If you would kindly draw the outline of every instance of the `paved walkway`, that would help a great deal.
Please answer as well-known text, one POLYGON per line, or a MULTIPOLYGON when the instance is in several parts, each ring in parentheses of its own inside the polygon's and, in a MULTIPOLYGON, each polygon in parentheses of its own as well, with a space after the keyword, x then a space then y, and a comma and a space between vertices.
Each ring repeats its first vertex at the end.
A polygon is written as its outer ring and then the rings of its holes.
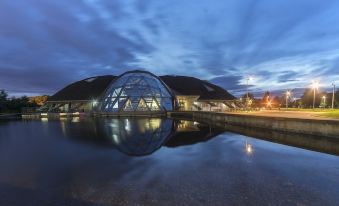
POLYGON ((305 119, 309 119, 328 120, 334 120, 339 121, 339 119, 337 119, 329 117, 322 116, 320 115, 324 112, 317 112, 297 111, 292 111, 274 110, 265 110, 261 111, 257 111, 245 112, 240 112, 236 114, 247 115, 260 116, 275 117, 294 118, 305 119))

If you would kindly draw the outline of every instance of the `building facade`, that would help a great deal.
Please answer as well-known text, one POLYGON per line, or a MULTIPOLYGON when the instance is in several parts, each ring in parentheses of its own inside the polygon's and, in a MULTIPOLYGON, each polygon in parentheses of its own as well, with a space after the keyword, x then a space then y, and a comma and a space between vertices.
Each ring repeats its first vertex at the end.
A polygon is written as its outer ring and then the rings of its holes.
POLYGON ((91 112, 114 113, 156 112, 163 112, 175 110, 188 111, 225 111, 240 108, 242 107, 241 103, 232 95, 222 88, 207 81, 201 80, 193 77, 168 75, 164 76, 158 76, 146 71, 135 70, 126 72, 118 76, 107 75, 88 78, 71 84, 62 89, 50 97, 45 104, 40 110, 43 112, 91 112))

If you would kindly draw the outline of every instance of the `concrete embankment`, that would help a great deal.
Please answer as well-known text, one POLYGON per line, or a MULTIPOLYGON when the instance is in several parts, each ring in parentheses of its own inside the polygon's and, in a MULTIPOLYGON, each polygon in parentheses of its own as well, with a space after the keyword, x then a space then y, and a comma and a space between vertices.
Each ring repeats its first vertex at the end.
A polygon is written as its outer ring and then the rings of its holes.
POLYGON ((326 120, 322 119, 312 119, 292 118, 282 117, 251 115, 232 113, 233 114, 227 113, 203 112, 168 112, 168 116, 176 118, 180 118, 189 119, 201 122, 224 127, 228 125, 241 126, 255 128, 267 129, 275 131, 288 132, 307 135, 313 135, 317 136, 339 138, 339 121, 330 119, 326 120))

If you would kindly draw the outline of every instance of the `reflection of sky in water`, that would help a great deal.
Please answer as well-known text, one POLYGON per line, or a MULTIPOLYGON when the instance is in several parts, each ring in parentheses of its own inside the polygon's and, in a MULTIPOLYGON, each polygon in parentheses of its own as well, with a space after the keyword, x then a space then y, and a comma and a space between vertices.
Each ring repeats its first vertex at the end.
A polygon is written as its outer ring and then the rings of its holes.
MULTIPOLYGON (((139 157, 128 156, 110 147, 103 147, 98 144, 92 144, 92 140, 101 136, 99 127, 93 125, 103 125, 102 122, 81 122, 76 123, 64 122, 65 132, 63 132, 63 123, 51 120, 47 122, 30 121, 24 122, 17 121, 0 123, 0 197, 0 205, 33 205, 37 202, 42 205, 47 205, 52 202, 57 205, 65 205, 71 201, 73 205, 113 205, 139 204, 148 205, 275 205, 338 205, 339 199, 339 157, 269 142, 228 132, 219 135, 206 141, 178 146, 164 146, 150 155, 139 157), (250 156, 244 151, 246 141, 253 146, 253 152, 250 156), (84 144, 83 138, 92 139, 88 144, 84 144)), ((109 126, 104 128, 112 130, 113 122, 104 120, 109 126)), ((130 121, 131 128, 137 128, 139 123, 130 121)), ((118 127, 125 127, 125 123, 117 123, 118 127)), ((110 143, 112 137, 102 144, 110 143)))

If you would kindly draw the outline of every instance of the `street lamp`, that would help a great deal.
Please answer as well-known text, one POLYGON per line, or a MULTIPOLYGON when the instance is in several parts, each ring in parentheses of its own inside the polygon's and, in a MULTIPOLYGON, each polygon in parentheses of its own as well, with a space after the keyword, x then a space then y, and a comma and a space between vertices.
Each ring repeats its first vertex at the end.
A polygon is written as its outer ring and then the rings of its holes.
POLYGON ((292 93, 288 90, 287 92, 286 90, 286 109, 288 109, 288 99, 291 94, 292 93))
POLYGON ((248 107, 249 99, 249 81, 253 80, 253 77, 249 76, 247 76, 246 81, 246 109, 248 107))
POLYGON ((321 98, 323 98, 323 103, 325 109, 326 106, 326 96, 325 95, 321 98))
POLYGON ((335 85, 336 84, 332 83, 333 88, 332 101, 332 109, 334 109, 334 105, 335 93, 335 85))
POLYGON ((313 93, 313 110, 315 107, 315 92, 318 88, 319 86, 319 82, 318 81, 314 81, 313 79, 312 83, 313 93))

